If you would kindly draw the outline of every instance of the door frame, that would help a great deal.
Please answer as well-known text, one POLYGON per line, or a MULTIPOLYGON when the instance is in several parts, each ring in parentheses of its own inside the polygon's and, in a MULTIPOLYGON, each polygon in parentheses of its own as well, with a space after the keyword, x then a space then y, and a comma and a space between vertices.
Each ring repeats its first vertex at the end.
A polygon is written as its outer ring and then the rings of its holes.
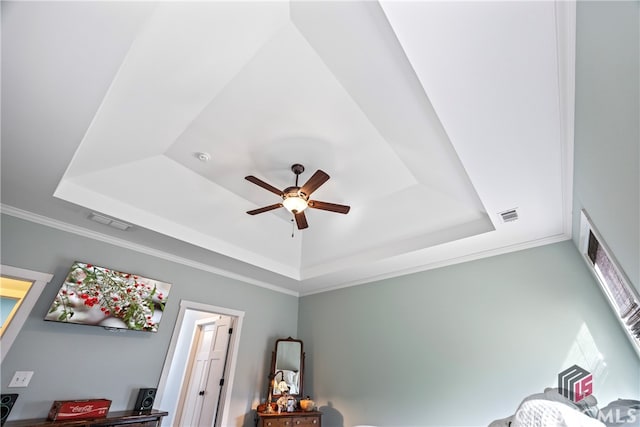
MULTIPOLYGON (((201 319, 194 322, 194 331, 191 349, 190 350, 181 392, 179 393, 178 406, 174 420, 180 420, 181 424, 183 419, 185 406, 188 402, 188 399, 194 398, 194 396, 189 396, 190 387, 194 379, 193 375, 193 371, 204 330, 205 327, 216 324, 220 318, 227 318, 229 322, 228 328, 235 328, 235 318, 221 314, 201 319)), ((226 331, 224 338, 228 339, 227 347, 225 351, 225 359, 223 362, 223 378, 226 373, 227 364, 226 360, 229 354, 229 346, 230 340, 228 331, 226 331)), ((218 415, 217 411, 223 406, 219 403, 222 401, 222 388, 216 400, 216 410, 214 422, 218 415)), ((202 406, 200 409, 200 415, 201 417, 202 406)))
POLYGON ((209 316, 222 315, 231 317, 234 330, 230 340, 227 355, 227 367, 224 374, 224 383, 220 396, 221 405, 219 410, 222 414, 216 418, 220 426, 228 425, 228 416, 237 361, 244 312, 232 309, 190 301, 181 300, 179 313, 174 328, 171 340, 159 382, 156 398, 157 405, 171 414, 163 419, 163 426, 175 425, 178 404, 178 400, 169 394, 167 388, 170 383, 182 385, 185 377, 188 373, 183 352, 188 357, 195 334, 195 322, 189 324, 184 320, 188 312, 196 312, 209 316), (178 348, 178 341, 186 339, 188 344, 178 348))

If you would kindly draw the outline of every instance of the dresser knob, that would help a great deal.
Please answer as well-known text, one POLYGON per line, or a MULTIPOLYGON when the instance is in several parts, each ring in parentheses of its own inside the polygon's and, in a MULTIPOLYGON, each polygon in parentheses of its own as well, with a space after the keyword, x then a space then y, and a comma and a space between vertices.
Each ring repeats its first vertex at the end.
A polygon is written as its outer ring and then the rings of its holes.
POLYGON ((316 424, 317 422, 317 421, 315 418, 313 421, 313 424, 316 424))

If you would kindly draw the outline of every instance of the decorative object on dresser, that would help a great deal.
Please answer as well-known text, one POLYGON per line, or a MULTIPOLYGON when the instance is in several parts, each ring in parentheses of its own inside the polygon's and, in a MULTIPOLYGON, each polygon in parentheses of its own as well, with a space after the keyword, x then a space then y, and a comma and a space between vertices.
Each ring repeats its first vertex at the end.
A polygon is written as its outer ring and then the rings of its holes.
POLYGON ((301 399, 299 403, 300 408, 304 411, 313 411, 315 408, 315 402, 309 397, 311 396, 307 396, 305 399, 301 399))
POLYGON ((167 416, 169 412, 154 410, 142 413, 138 411, 123 411, 109 412, 106 418, 83 420, 54 421, 42 419, 19 420, 6 422, 4 427, 121 427, 160 427, 163 417, 167 416))

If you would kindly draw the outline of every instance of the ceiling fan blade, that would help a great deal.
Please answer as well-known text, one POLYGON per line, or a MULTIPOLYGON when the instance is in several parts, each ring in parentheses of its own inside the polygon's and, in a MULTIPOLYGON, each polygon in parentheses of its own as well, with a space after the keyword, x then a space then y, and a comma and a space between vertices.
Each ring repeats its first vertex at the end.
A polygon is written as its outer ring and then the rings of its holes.
POLYGON ((267 190, 280 196, 282 196, 283 192, 269 184, 254 176, 246 176, 245 179, 267 190))
POLYGON ((307 197, 328 180, 330 177, 328 174, 321 170, 317 170, 306 183, 302 186, 300 191, 306 195, 307 197))
POLYGON ((303 210, 302 212, 296 213, 294 215, 298 229, 304 229, 308 228, 308 224, 303 210))
POLYGON ((350 211, 350 206, 331 203, 313 200, 308 201, 308 206, 311 208, 319 209, 339 213, 346 214, 350 211))
POLYGON ((271 205, 267 206, 253 210, 247 211, 247 214, 254 215, 273 210, 284 206, 283 205, 282 203, 279 203, 271 205))

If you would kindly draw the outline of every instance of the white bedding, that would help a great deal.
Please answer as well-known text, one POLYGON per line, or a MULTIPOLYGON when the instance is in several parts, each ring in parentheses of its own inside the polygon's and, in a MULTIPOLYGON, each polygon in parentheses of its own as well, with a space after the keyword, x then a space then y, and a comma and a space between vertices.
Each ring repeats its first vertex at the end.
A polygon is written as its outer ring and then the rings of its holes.
POLYGON ((538 399, 524 401, 520 406, 512 418, 511 427, 607 427, 603 423, 582 413, 571 407, 559 402, 538 399))
POLYGON ((592 395, 588 396, 577 403, 572 401, 561 394, 555 388, 548 388, 542 393, 532 394, 524 399, 517 408, 514 414, 506 418, 494 420, 488 427, 640 427, 640 400, 618 399, 599 409, 597 399, 592 395))

